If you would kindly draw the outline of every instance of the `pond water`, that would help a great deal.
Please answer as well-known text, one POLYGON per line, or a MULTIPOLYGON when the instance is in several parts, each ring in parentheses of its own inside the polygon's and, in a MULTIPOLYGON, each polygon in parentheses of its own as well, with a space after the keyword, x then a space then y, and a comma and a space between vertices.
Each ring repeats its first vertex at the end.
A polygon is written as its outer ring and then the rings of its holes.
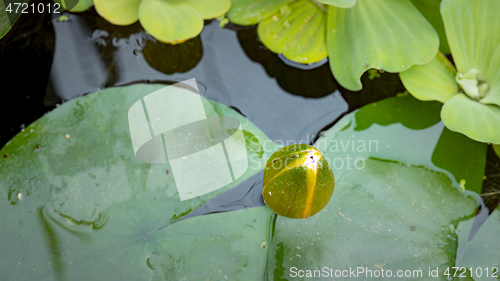
MULTIPOLYGON (((196 77, 201 96, 231 107, 246 117, 265 133, 272 141, 280 143, 314 143, 322 132, 330 128, 345 115, 366 105, 404 92, 404 88, 396 74, 381 73, 379 78, 372 78, 367 72, 362 78, 364 89, 358 92, 351 92, 337 85, 326 61, 310 66, 298 66, 267 50, 258 39, 256 27, 240 27, 229 24, 221 28, 218 21, 206 21, 203 31, 199 36, 180 45, 169 45, 160 43, 143 31, 139 23, 124 27, 110 25, 93 10, 79 14, 67 14, 69 21, 60 21, 58 17, 49 14, 22 16, 9 34, 0 41, 0 65, 9 67, 3 71, 2 80, 12 87, 2 89, 4 107, 0 132, 0 147, 30 124, 64 102, 110 87, 146 83, 172 84, 196 77)), ((185 216, 181 220, 207 214, 242 209, 264 205, 261 194, 263 173, 259 172, 185 216)), ((490 148, 488 154, 487 176, 498 174, 498 158, 490 148)), ((481 214, 473 227, 477 230, 488 216, 483 207, 481 214)), ((494 176, 483 184, 491 186, 498 184, 494 176)), ((496 202, 486 201, 491 211, 496 202)))
MULTIPOLYGON (((405 90, 395 74, 386 74, 375 82, 363 76, 365 82, 375 84, 365 90, 354 94, 338 86, 331 73, 327 62, 299 68, 268 50, 258 41, 256 27, 240 27, 230 24, 220 29, 218 21, 207 21, 202 34, 184 44, 170 45, 158 42, 143 31, 139 23, 124 27, 109 24, 92 9, 80 14, 66 14, 70 21, 60 21, 56 15, 23 15, 10 33, 2 41, 1 65, 13 65, 3 76, 4 80, 18 86, 18 90, 29 95, 8 94, 3 101, 13 110, 1 125, 0 146, 4 144, 16 134, 41 116, 68 100, 109 87, 143 83, 158 83, 171 84, 189 79, 196 78, 201 95, 231 107, 245 116, 256 125, 273 141, 287 143, 313 143, 321 131, 330 127, 343 115, 366 104, 391 96, 405 90), (16 37, 26 38, 26 42, 16 37)), ((244 206, 262 205, 258 192, 252 196, 242 196, 261 179, 262 175, 257 174, 228 194, 231 203, 225 202, 218 208, 201 209, 191 215, 206 212, 228 210, 221 206, 235 206, 241 201, 244 206)))

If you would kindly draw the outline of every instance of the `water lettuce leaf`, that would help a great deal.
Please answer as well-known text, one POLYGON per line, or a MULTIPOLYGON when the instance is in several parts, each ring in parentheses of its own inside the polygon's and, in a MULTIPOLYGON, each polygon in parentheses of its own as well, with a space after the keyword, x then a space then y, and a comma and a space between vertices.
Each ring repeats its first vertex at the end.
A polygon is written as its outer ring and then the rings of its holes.
POLYGON ((300 0, 284 6, 279 11, 268 18, 260 22, 258 26, 258 34, 264 45, 274 52, 283 54, 287 58, 293 61, 305 64, 319 62, 327 57, 326 42, 326 13, 317 6, 308 0, 300 0))
POLYGON ((353 7, 356 3, 356 0, 317 0, 320 2, 324 4, 326 4, 336 6, 342 8, 349 8, 353 7))
POLYGON ((452 55, 459 74, 466 74, 473 70, 477 70, 478 76, 476 80, 486 83, 488 88, 485 96, 480 99, 480 102, 484 104, 492 104, 500 107, 500 34, 497 28, 500 24, 500 18, 497 16, 500 11, 500 2, 492 0, 482 1, 476 1, 456 0, 458 1, 443 0, 441 7, 441 11, 452 55))
POLYGON ((265 19, 278 12, 281 7, 293 1, 294 0, 232 0, 232 4, 231 8, 228 12, 227 15, 230 21, 236 24, 243 25, 252 25, 257 24, 264 19, 265 19))
POLYGON ((413 65, 425 64, 432 60, 438 51, 439 43, 439 37, 432 26, 413 5, 409 0, 385 0, 381 1, 359 0, 352 8, 346 9, 333 6, 328 7, 327 45, 331 70, 336 79, 344 88, 354 91, 360 90, 362 86, 360 78, 365 71, 371 68, 380 69, 390 72, 400 72, 408 69, 413 65))
POLYGON ((496 1, 454 1, 442 0, 441 11, 448 40, 456 67, 456 71, 446 59, 438 54, 433 61, 424 65, 414 66, 408 70, 400 73, 403 84, 412 95, 421 100, 437 100, 444 103, 441 113, 442 120, 450 130, 461 133, 479 142, 500 144, 500 136, 498 130, 500 123, 500 37, 493 26, 500 25, 500 19, 496 16, 500 10, 500 3, 496 1))
POLYGON ((196 37, 201 31, 204 24, 203 20, 215 18, 225 14, 231 6, 231 0, 218 0, 209 2, 201 0, 175 1, 149 0, 113 0, 109 1, 105 0, 97 0, 95 3, 96 9, 101 16, 113 24, 122 25, 129 25, 139 20, 146 31, 160 41, 167 43, 179 43, 191 38, 196 37))
POLYGON ((427 64, 421 65, 414 65, 409 69, 400 73, 401 80, 408 91, 416 98, 423 101, 428 101, 435 100, 444 103, 459 92, 459 87, 455 80, 456 70, 451 63, 443 54, 439 53, 432 61, 427 64))
POLYGON ((448 101, 444 105, 442 109, 441 116, 444 123, 450 130, 459 132, 475 140, 482 142, 500 144, 500 135, 499 131, 500 125, 500 107, 498 106, 489 104, 485 105, 471 99, 463 93, 461 93, 454 96, 448 101))
POLYGON ((448 54, 451 52, 447 41, 443 20, 441 16, 440 9, 441 0, 411 0, 413 5, 419 10, 422 14, 432 25, 438 34, 440 42, 439 50, 443 53, 448 54))

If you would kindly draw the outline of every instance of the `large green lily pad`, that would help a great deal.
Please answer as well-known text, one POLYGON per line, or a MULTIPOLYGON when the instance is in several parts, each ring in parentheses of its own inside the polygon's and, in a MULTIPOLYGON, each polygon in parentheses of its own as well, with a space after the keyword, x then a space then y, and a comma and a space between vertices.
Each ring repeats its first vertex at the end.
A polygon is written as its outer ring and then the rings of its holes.
POLYGON ((327 43, 330 65, 334 76, 343 87, 354 91, 362 89, 360 78, 365 71, 371 68, 382 69, 389 72, 401 72, 413 66, 427 63, 436 55, 439 45, 439 37, 432 26, 413 5, 409 0, 386 0, 382 1, 360 0, 351 8, 347 9, 330 6, 328 13, 327 43))
MULTIPOLYGON (((269 280, 294 280, 292 271, 322 269, 327 266, 328 275, 333 268, 332 275, 337 270, 357 271, 357 267, 361 267, 364 271, 378 271, 378 277, 384 268, 386 281, 389 274, 396 278, 399 270, 417 270, 418 277, 428 277, 428 268, 440 268, 440 280, 446 280, 442 277, 444 267, 453 266, 457 245, 454 233, 458 220, 474 213, 476 204, 473 199, 464 197, 454 188, 450 186, 450 182, 445 175, 416 167, 407 167, 398 163, 369 159, 362 170, 353 169, 342 174, 336 185, 333 197, 328 205, 323 211, 307 220, 293 220, 281 217, 277 219, 272 245, 269 280)), ((368 272, 357 275, 347 275, 342 279, 355 280, 372 279, 368 272)), ((335 275, 317 276, 335 278, 335 275)), ((322 280, 322 278, 312 278, 309 280, 322 280)))
MULTIPOLYGON (((500 246, 494 241, 498 241, 498 236, 500 232, 500 209, 496 208, 489 216, 479 228, 473 237, 470 236, 472 230, 478 227, 475 223, 474 219, 460 222, 456 231, 458 238, 458 247, 456 263, 455 267, 461 267, 457 275, 463 273, 468 277, 472 276, 474 280, 478 281, 499 280, 500 272, 500 246), (472 268, 472 272, 469 270, 465 271, 462 267, 467 269, 472 268)), ((454 271, 449 273, 454 275, 454 271)))
MULTIPOLYGON (((329 130, 314 144, 327 158, 331 157, 329 162, 336 175, 355 168, 356 161, 371 158, 384 159, 403 163, 407 165, 422 166, 447 174, 456 187, 463 179, 466 183, 465 188, 477 193, 481 192, 483 178, 486 161, 487 144, 476 142, 460 134, 447 130, 439 119, 441 104, 437 102, 425 102, 419 101, 409 95, 398 96, 368 105, 338 121, 336 125, 329 130)), ((361 161, 357 166, 362 167, 361 161)))
POLYGON ((261 146, 268 138, 245 118, 226 106, 203 99, 204 108, 207 116, 231 116, 240 120, 247 144, 249 168, 239 179, 219 190, 185 201, 180 201, 172 173, 168 164, 152 164, 139 162, 135 157, 129 130, 128 109, 139 99, 166 85, 134 85, 125 87, 112 88, 69 101, 32 124, 6 144, 0 151, 0 243, 3 250, 0 256, 0 273, 9 280, 74 280, 79 278, 101 280, 149 280, 155 275, 170 280, 165 274, 176 276, 194 276, 220 279, 224 276, 253 276, 264 268, 267 255, 259 246, 264 241, 272 215, 267 209, 256 209, 235 213, 202 217, 193 221, 188 220, 156 231, 164 226, 175 221, 217 195, 259 171, 256 167, 263 167, 268 156, 261 146), (203 262, 195 258, 212 252, 213 260, 203 262), (189 260, 205 269, 198 272, 191 272, 189 260), (192 236, 186 235, 187 229, 200 231, 192 236), (216 273, 208 262, 222 271, 216 273))
MULTIPOLYGON (((333 196, 326 209, 306 220, 293 220, 278 216, 272 243, 269 280, 295 280, 299 270, 311 270, 312 280, 328 277, 335 279, 335 271, 362 268, 366 271, 391 270, 394 278, 400 270, 422 270, 422 276, 428 278, 428 268, 440 267, 439 278, 444 281, 444 268, 454 266, 458 245, 455 232, 459 221, 475 215, 476 201, 460 192, 459 182, 465 183, 465 187, 480 193, 485 164, 486 145, 472 141, 460 134, 447 130, 439 120, 440 105, 436 102, 420 102, 406 94, 369 105, 346 116, 324 134, 314 145, 321 151, 334 171, 337 181, 333 196), (314 269, 320 270, 319 275, 314 276, 314 269), (334 276, 329 275, 332 267, 334 276)), ((373 279, 362 274, 356 278, 349 274, 345 279, 373 279)))
POLYGON ((165 214, 167 201, 154 200, 132 200, 111 205, 95 222, 77 221, 46 206, 37 206, 36 202, 28 202, 16 208, 5 201, 0 202, 0 209, 3 215, 0 234, 2 249, 1 266, 3 277, 9 280, 182 280, 207 280, 224 280, 229 277, 245 280, 254 280, 262 276, 266 269, 270 232, 275 215, 266 207, 262 207, 202 216, 183 220, 160 230, 169 222, 165 214))

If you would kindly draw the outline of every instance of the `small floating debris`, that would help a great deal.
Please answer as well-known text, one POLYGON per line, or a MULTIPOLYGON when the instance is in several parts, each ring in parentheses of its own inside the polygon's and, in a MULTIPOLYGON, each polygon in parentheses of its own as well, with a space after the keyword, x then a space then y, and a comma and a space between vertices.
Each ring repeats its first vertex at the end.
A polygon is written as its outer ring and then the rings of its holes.
POLYGON ((67 133, 65 137, 68 139, 70 139, 72 137, 68 134, 67 133))

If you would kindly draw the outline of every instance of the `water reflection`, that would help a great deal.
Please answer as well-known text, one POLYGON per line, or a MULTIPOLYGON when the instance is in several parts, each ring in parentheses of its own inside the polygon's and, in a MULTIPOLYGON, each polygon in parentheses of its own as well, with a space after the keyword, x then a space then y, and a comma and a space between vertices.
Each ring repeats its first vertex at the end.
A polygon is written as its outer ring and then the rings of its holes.
POLYGON ((212 100, 231 106, 244 115, 257 125, 273 140, 312 142, 320 129, 330 123, 347 110, 347 105, 339 93, 335 91, 335 84, 327 65, 308 71, 306 76, 302 77, 299 83, 294 83, 304 71, 285 65, 276 55, 272 56, 287 68, 275 69, 289 80, 292 92, 308 96, 321 97, 317 99, 307 99, 291 95, 283 89, 257 65, 250 61, 238 40, 237 33, 233 30, 220 28, 217 20, 208 23, 199 37, 175 46, 155 42, 149 35, 137 30, 138 26, 116 27, 104 22, 94 11, 81 14, 70 14, 71 23, 55 21, 58 45, 88 46, 85 64, 70 63, 74 67, 68 68, 65 62, 81 56, 79 49, 74 47, 63 52, 57 52, 51 77, 54 85, 54 96, 58 96, 65 100, 96 91, 100 88, 142 82, 170 81, 175 82, 196 78, 206 90, 202 95, 212 100), (70 34, 74 30, 79 36, 70 34), (56 71, 62 68, 66 71, 56 71))
POLYGON ((142 52, 147 63, 157 70, 166 74, 173 74, 177 72, 181 73, 189 71, 199 63, 203 55, 203 50, 201 40, 199 36, 198 36, 181 44, 172 45, 153 40, 147 43, 142 52))
POLYGON ((256 27, 252 28, 248 28, 237 30, 238 41, 248 57, 254 61, 260 63, 265 69, 268 75, 276 79, 279 85, 286 91, 292 94, 312 98, 319 98, 328 95, 337 89, 336 81, 334 79, 327 61, 322 61, 312 65, 301 65, 281 58, 266 48, 258 38, 256 27))

